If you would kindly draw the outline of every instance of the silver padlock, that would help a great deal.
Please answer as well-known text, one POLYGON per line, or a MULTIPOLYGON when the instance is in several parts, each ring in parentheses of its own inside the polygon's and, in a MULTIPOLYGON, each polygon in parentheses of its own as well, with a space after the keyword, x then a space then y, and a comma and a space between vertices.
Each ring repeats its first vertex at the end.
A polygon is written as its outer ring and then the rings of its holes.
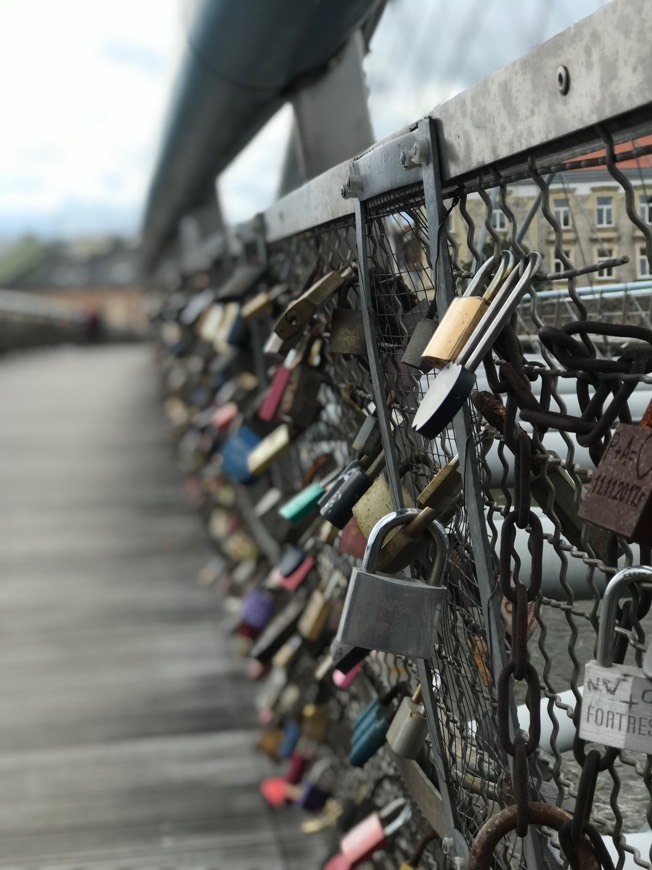
POLYGON ((414 658, 429 659, 432 654, 438 627, 440 612, 447 595, 446 587, 434 584, 440 582, 445 570, 448 551, 448 540, 443 527, 437 522, 432 523, 428 530, 436 542, 436 553, 428 583, 418 580, 410 580, 385 574, 375 573, 384 540, 392 529, 410 522, 419 512, 414 509, 400 509, 381 518, 371 531, 361 566, 353 569, 337 634, 332 648, 352 647, 389 652, 414 658))
POLYGON ((416 759, 424 743, 428 730, 424 707, 421 701, 421 687, 419 686, 411 698, 405 697, 401 702, 388 730, 386 738, 388 744, 397 755, 410 759, 416 759))
POLYGON ((595 660, 589 661, 586 666, 579 729, 579 736, 587 741, 600 743, 610 747, 648 753, 652 753, 652 680, 638 667, 613 663, 616 618, 619 601, 631 586, 652 583, 652 567, 638 566, 624 569, 616 574, 608 584, 603 597, 595 660))

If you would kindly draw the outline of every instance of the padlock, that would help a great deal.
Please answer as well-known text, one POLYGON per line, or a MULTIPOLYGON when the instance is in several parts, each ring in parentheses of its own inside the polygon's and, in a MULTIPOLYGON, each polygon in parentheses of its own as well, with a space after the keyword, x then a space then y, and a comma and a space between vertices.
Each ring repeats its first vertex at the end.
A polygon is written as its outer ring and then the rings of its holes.
POLYGON ((362 671, 363 661, 356 663, 346 674, 338 668, 334 668, 332 671, 331 678, 335 686, 341 689, 347 689, 356 679, 362 671))
POLYGON ((283 723, 282 738, 279 742, 278 747, 278 754, 281 759, 289 759, 294 752, 301 737, 301 729, 300 722, 295 719, 288 719, 283 723))
POLYGON ((321 515, 339 529, 343 529, 353 514, 353 507, 371 486, 375 477, 385 464, 385 457, 382 451, 366 468, 360 461, 353 461, 339 476, 319 503, 321 515))
POLYGON ((339 537, 337 544, 338 551, 344 554, 352 556, 359 559, 363 558, 367 543, 367 539, 360 529, 355 518, 353 516, 344 527, 339 537))
POLYGON ((585 669, 584 687, 579 720, 579 734, 582 739, 616 748, 652 754, 652 680, 638 667, 613 663, 617 611, 620 599, 635 585, 649 585, 652 581, 652 566, 636 566, 621 570, 607 584, 602 601, 599 628, 596 647, 596 659, 588 662, 585 669))
POLYGON ((215 302, 215 291, 211 288, 207 288, 192 297, 181 311, 179 315, 179 322, 184 326, 193 326, 201 315, 215 302))
MULTIPOLYGON (((403 509, 386 515, 372 530, 361 568, 353 568, 338 632, 333 645, 335 650, 342 645, 383 651, 415 658, 429 659, 432 655, 438 627, 440 612, 446 599, 446 587, 431 585, 436 581, 440 581, 445 571, 448 551, 448 539, 442 527, 436 522, 429 525, 428 530, 436 544, 436 552, 428 583, 374 573, 383 542, 388 532, 400 525, 405 525, 419 513, 416 509, 403 509)), ((339 662, 340 657, 334 652, 334 659, 339 662)))
POLYGON ((294 801, 294 806, 308 812, 316 813, 323 809, 332 792, 332 788, 325 787, 324 778, 325 773, 334 768, 333 758, 325 757, 313 763, 302 784, 300 794, 294 801))
POLYGON ((286 388, 282 396, 278 412, 278 416, 280 420, 290 423, 294 428, 302 430, 308 428, 317 419, 322 408, 319 398, 322 377, 317 369, 306 364, 302 363, 293 370, 286 388))
POLYGON ((271 572, 268 579, 269 585, 273 586, 280 586, 291 592, 296 591, 304 582, 316 564, 316 559, 301 548, 292 545, 286 550, 278 568, 271 572))
POLYGON ((258 293, 242 305, 241 311, 242 317, 246 320, 251 320, 258 317, 267 316, 272 312, 275 301, 287 291, 287 285, 281 284, 277 284, 267 290, 258 293))
POLYGON ((259 790, 261 794, 271 806, 279 807, 300 797, 301 789, 297 787, 303 777, 305 771, 313 757, 295 749, 290 758, 290 765, 285 777, 270 777, 265 779, 260 783, 259 790))
POLYGON ((351 739, 349 755, 349 763, 355 767, 362 767, 384 744, 388 730, 394 714, 393 709, 389 704, 403 688, 399 685, 393 687, 381 696, 370 703, 359 716, 354 724, 351 739))
POLYGON ((301 713, 301 726, 302 736, 318 743, 323 743, 326 739, 331 723, 331 719, 330 704, 326 701, 320 702, 311 702, 303 706, 301 713))
POLYGON ((282 517, 293 523, 297 523, 318 510, 320 499, 325 496, 328 486, 340 472, 339 467, 318 481, 313 481, 309 483, 298 493, 280 507, 279 512, 282 517))
MULTIPOLYGON (((352 513, 363 536, 368 540, 372 530, 378 521, 393 510, 393 500, 387 479, 384 473, 380 473, 375 479, 369 488, 352 507, 352 513)), ((403 501, 405 505, 410 506, 414 503, 406 489, 402 486, 403 501)))
POLYGON ((299 652, 303 644, 303 639, 300 634, 296 633, 291 636, 278 650, 275 654, 271 662, 273 667, 285 669, 287 671, 299 652))
POLYGON ((490 303, 513 268, 514 262, 513 255, 508 251, 503 251, 497 266, 496 271, 485 292, 482 294, 482 287, 495 263, 496 257, 490 257, 475 274, 463 296, 454 298, 448 307, 430 341, 424 349, 423 360, 436 368, 441 368, 448 362, 456 360, 468 338, 485 315, 490 303))
POLYGON ((398 529, 396 533, 383 544, 379 560, 379 569, 391 573, 397 572, 408 566, 423 551, 425 542, 424 533, 430 523, 436 520, 443 525, 447 524, 455 513, 462 487, 461 477, 458 471, 458 457, 456 456, 439 470, 432 480, 417 497, 417 503, 422 509, 410 523, 398 529))
POLYGON ((429 372, 432 368, 432 364, 422 358, 426 348, 434 335, 439 323, 436 308, 436 298, 433 297, 423 318, 418 321, 415 325, 400 362, 410 367, 416 368, 425 373, 429 372))
POLYGON ((357 309, 335 308, 332 314, 330 326, 330 336, 328 342, 328 354, 345 354, 367 358, 366 341, 364 327, 363 312, 357 309))
POLYGON ((488 307, 485 314, 469 337, 455 361, 448 362, 440 371, 422 401, 413 421, 413 428, 426 438, 434 438, 442 432, 461 408, 470 395, 475 383, 475 370, 488 353, 529 287, 542 261, 541 255, 533 251, 525 260, 523 268, 514 268, 488 307))
POLYGON ((341 853, 349 862, 349 867, 354 868, 369 858, 373 853, 386 846, 393 835, 405 824, 410 820, 412 813, 410 805, 404 798, 397 798, 381 810, 373 813, 350 830, 341 840, 340 849, 341 853))
POLYGON ((283 740, 284 732, 282 728, 272 727, 264 730, 261 734, 256 744, 256 749, 266 755, 274 762, 279 763, 281 759, 279 749, 283 740))
POLYGON ((293 337, 305 327, 313 315, 348 281, 354 277, 354 271, 349 267, 340 272, 332 271, 316 282, 297 299, 290 303, 274 327, 274 331, 281 339, 286 340, 293 337))
POLYGON ((268 624, 272 617, 275 609, 275 604, 273 596, 263 590, 256 587, 252 587, 245 594, 242 600, 241 617, 242 622, 259 632, 268 624))
POLYGON ((580 506, 579 515, 586 520, 644 546, 652 546, 652 401, 638 426, 620 423, 612 436, 593 476, 590 489, 580 506))
POLYGON ((365 418, 354 438, 351 445, 351 449, 358 455, 373 455, 379 447, 380 443, 380 430, 377 418, 370 414, 365 414, 365 418))
POLYGON ((228 438, 220 450, 223 471, 232 481, 239 483, 250 483, 254 477, 248 465, 250 455, 261 443, 261 437, 248 426, 241 426, 239 430, 228 438))
POLYGON ((421 701, 421 687, 419 686, 414 693, 411 698, 406 697, 402 700, 396 713, 390 724, 386 738, 388 744, 396 754, 404 758, 413 759, 417 758, 424 744, 428 730, 424 707, 421 701))
POLYGON ((292 440, 290 427, 283 423, 256 445, 247 456, 247 467, 250 475, 254 477, 263 473, 290 447, 292 440))
POLYGON ((258 411, 258 417, 262 420, 269 422, 276 419, 284 394, 294 370, 298 367, 305 353, 308 341, 307 337, 301 341, 297 347, 290 350, 287 354, 282 364, 277 368, 267 389, 264 400, 258 411))
POLYGON ((295 632, 297 624, 305 605, 304 599, 300 596, 293 596, 290 600, 273 618, 256 640, 249 654, 251 658, 254 658, 263 663, 270 662, 276 653, 295 632))
POLYGON ((321 636, 327 624, 331 606, 331 602, 327 597, 325 593, 319 589, 315 589, 311 594, 305 608, 298 623, 298 630, 302 637, 309 641, 317 641, 321 636))

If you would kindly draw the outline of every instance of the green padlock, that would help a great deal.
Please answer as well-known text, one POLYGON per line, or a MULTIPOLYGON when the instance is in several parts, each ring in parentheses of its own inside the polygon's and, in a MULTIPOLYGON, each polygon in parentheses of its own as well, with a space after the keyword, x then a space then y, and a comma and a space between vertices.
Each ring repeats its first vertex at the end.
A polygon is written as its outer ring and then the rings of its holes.
POLYGON ((325 487, 318 483, 313 482, 303 489, 280 507, 279 512, 282 517, 290 522, 295 523, 317 511, 319 501, 326 491, 325 487))

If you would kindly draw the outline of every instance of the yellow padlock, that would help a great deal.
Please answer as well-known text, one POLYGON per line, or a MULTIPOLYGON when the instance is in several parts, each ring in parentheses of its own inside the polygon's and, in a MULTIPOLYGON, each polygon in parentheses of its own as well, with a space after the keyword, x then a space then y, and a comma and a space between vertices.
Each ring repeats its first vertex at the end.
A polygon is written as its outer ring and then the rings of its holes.
POLYGON ((453 299, 442 318, 434 334, 428 343, 422 355, 422 360, 439 369, 448 363, 456 360, 471 335, 484 316, 490 303, 513 268, 513 256, 508 252, 503 252, 495 273, 486 290, 482 295, 478 294, 489 272, 495 261, 495 257, 491 257, 480 267, 463 296, 453 299))

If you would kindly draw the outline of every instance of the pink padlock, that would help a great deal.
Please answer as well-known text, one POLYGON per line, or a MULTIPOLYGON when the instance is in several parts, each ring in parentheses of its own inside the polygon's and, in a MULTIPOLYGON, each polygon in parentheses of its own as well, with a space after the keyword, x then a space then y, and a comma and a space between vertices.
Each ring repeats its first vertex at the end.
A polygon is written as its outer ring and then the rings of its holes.
POLYGON ((268 579, 268 583, 270 587, 280 586, 291 592, 296 591, 306 578, 312 569, 315 567, 316 561, 313 556, 306 556, 296 569, 287 575, 283 575, 277 567, 270 572, 268 579))
POLYGON ((356 867, 371 856, 376 851, 386 846, 391 836, 411 818, 412 812, 410 804, 403 798, 398 798, 379 811, 373 813, 351 829, 341 840, 340 849, 341 853, 348 861, 351 868, 356 867))
POLYGON ((339 689, 346 689, 353 683, 360 673, 363 667, 364 661, 361 661, 346 673, 337 669, 334 670, 332 674, 332 681, 339 689))

